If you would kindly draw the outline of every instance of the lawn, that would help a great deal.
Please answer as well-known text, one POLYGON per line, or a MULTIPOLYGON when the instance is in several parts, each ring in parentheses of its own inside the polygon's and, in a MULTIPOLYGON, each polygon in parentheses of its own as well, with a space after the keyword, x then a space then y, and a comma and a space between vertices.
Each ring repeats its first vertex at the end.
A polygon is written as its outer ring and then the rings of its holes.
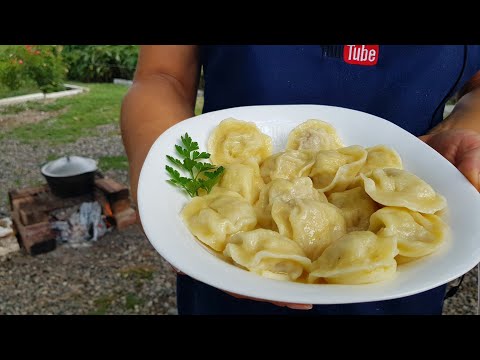
MULTIPOLYGON (((128 87, 111 84, 86 84, 78 83, 78 85, 87 87, 91 90, 87 93, 71 97, 60 98, 54 102, 32 102, 0 108, 0 115, 14 114, 27 110, 33 110, 47 112, 66 110, 60 114, 37 123, 21 126, 0 134, 0 139, 6 137, 15 139, 21 142, 27 143, 41 139, 53 145, 72 142, 84 136, 93 135, 97 126, 109 124, 118 122, 119 118, 121 102, 128 89, 128 87)), ((203 98, 199 98, 196 105, 195 114, 200 114, 203 107, 203 98)))
POLYGON ((61 98, 52 103, 32 102, 7 107, 0 110, 1 114, 16 113, 30 109, 40 111, 56 111, 68 108, 68 110, 55 117, 33 124, 17 127, 7 132, 0 135, 0 137, 6 137, 13 138, 22 142, 29 142, 35 140, 41 139, 50 143, 55 144, 72 142, 84 136, 92 135, 97 126, 118 122, 120 110, 121 101, 127 90, 126 87, 110 84, 88 84, 89 92, 77 96, 61 98))

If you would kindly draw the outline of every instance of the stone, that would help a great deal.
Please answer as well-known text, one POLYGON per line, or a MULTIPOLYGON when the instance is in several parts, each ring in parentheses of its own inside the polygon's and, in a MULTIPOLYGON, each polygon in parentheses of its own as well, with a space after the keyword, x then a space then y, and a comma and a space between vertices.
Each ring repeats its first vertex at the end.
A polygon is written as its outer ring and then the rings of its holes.
POLYGON ((12 227, 12 220, 9 218, 0 219, 0 258, 4 258, 7 255, 19 251, 20 249, 16 236, 14 235, 14 231, 12 227))

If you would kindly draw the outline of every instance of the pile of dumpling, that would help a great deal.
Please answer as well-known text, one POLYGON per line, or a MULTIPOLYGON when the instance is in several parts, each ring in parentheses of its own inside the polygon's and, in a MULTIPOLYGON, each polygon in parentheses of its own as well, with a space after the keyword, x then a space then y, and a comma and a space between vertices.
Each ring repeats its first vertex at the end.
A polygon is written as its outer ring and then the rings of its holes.
POLYGON ((272 155, 272 140, 253 123, 230 118, 222 121, 209 137, 208 146, 212 163, 224 166, 225 171, 220 181, 209 194, 193 198, 182 211, 183 220, 194 236, 237 266, 266 277, 282 280, 313 283, 360 284, 390 280, 396 273, 397 265, 433 253, 445 240, 450 229, 440 216, 446 208, 446 200, 422 179, 404 170, 401 158, 395 150, 383 145, 367 148, 357 145, 345 146, 333 126, 325 121, 310 119, 290 131, 286 150, 272 155))

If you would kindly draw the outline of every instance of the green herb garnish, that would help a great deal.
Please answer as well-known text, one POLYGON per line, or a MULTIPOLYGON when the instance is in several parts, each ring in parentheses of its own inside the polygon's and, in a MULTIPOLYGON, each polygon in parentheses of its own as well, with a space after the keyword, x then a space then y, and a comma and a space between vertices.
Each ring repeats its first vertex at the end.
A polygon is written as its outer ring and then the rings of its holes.
POLYGON ((178 168, 188 172, 190 178, 184 177, 176 170, 166 164, 166 170, 172 178, 166 181, 176 186, 185 189, 191 197, 198 196, 199 189, 205 189, 208 194, 219 180, 225 169, 221 166, 217 167, 209 163, 202 162, 198 160, 210 159, 210 154, 206 152, 199 152, 198 143, 193 141, 187 132, 181 139, 183 146, 175 145, 176 152, 184 159, 182 161, 171 156, 167 155, 167 159, 178 168))

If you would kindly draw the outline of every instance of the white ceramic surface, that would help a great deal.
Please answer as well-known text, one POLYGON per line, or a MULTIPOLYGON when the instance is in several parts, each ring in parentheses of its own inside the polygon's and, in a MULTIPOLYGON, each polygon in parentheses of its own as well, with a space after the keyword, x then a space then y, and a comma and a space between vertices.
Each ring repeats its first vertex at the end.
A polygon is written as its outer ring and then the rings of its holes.
POLYGON ((456 168, 435 151, 414 136, 386 120, 369 114, 342 108, 314 105, 279 105, 275 106, 257 106, 233 108, 204 114, 181 122, 160 136, 150 150, 141 172, 138 193, 139 211, 143 227, 148 238, 157 251, 174 266, 192 277, 218 288, 243 295, 270 300, 299 303, 328 304, 364 302, 402 297, 422 292, 448 282, 467 272, 480 262, 480 196, 476 190, 456 168), (449 208, 448 221, 452 231, 452 239, 435 253, 422 259, 400 266, 393 280, 380 283, 364 285, 312 285, 268 279, 233 266, 214 256, 192 236, 179 215, 180 211, 190 198, 181 190, 167 183, 168 175, 165 170, 167 154, 174 155, 174 146, 186 132, 199 144, 201 151, 207 151, 207 140, 211 132, 220 121, 229 117, 255 122, 262 131, 273 138, 275 153, 284 148, 288 134, 297 125, 311 118, 327 121, 333 125, 347 146, 357 144, 367 147, 383 143, 397 150, 403 160, 405 169, 412 172, 426 181, 447 199, 449 208))

